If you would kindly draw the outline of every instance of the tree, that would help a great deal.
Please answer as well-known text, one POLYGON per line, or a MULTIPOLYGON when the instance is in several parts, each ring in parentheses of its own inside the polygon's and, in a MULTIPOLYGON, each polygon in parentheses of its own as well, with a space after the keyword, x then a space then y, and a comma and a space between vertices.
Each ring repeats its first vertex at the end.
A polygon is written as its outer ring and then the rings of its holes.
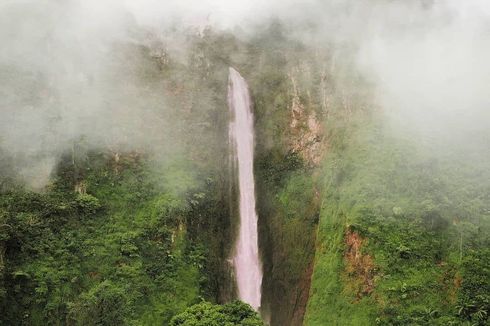
POLYGON ((109 281, 103 281, 88 291, 80 296, 79 301, 71 305, 70 310, 70 316, 71 324, 78 325, 123 325, 125 316, 127 311, 127 299, 124 290, 116 285, 109 281))
POLYGON ((232 326, 236 325, 245 326, 263 326, 265 325, 256 312, 247 304, 240 301, 236 301, 223 305, 217 305, 207 302, 202 302, 188 308, 183 312, 173 317, 170 323, 171 326, 232 326))

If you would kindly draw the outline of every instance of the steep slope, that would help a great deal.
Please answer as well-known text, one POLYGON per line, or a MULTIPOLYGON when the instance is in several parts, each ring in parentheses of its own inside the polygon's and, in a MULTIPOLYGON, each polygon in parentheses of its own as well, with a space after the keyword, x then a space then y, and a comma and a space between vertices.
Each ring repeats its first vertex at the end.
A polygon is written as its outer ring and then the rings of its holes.
MULTIPOLYGON (((124 104, 136 111, 143 107, 142 118, 151 109, 158 118, 141 130, 130 130, 128 135, 145 135, 154 143, 142 142, 129 138, 107 139, 96 146, 91 141, 91 135, 72 140, 72 146, 54 160, 59 162, 55 171, 45 179, 50 180, 34 193, 26 184, 30 183, 13 162, 19 158, 7 152, 2 157, 0 208, 0 267, 2 282, 0 294, 1 323, 11 325, 62 325, 167 324, 171 317, 204 298, 213 302, 229 300, 233 287, 226 269, 225 259, 229 256, 231 229, 226 171, 227 145, 226 97, 214 94, 226 94, 227 67, 220 58, 213 57, 212 39, 190 34, 187 55, 201 60, 189 60, 192 64, 176 61, 172 55, 166 55, 164 60, 149 47, 130 44, 118 44, 113 64, 119 67, 131 60, 133 66, 125 70, 124 85, 114 84, 114 92, 105 97, 107 109, 119 102, 117 94, 128 92, 134 96, 133 102, 124 104)), ((35 106, 51 95, 49 85, 38 79, 38 90, 33 90, 32 101, 35 106)), ((124 117, 116 117, 119 129, 124 135, 124 117)), ((53 99, 52 108, 63 105, 53 99)))
MULTIPOLYGON (((235 185, 228 176, 226 84, 229 65, 238 68, 250 85, 255 111, 255 173, 259 227, 259 246, 264 267, 262 314, 271 325, 484 325, 488 322, 489 300, 489 210, 488 133, 477 133, 471 145, 463 134, 454 133, 450 140, 433 136, 418 137, 408 128, 390 123, 375 101, 372 87, 355 70, 344 52, 298 42, 286 28, 275 22, 250 37, 208 30, 182 33, 183 49, 167 49, 157 37, 152 45, 117 44, 113 64, 117 79, 129 74, 131 83, 116 83, 106 99, 108 107, 122 105, 116 94, 130 94, 129 108, 157 108, 158 123, 144 126, 138 136, 148 136, 149 142, 125 144, 124 137, 95 147, 82 137, 63 152, 47 185, 36 193, 25 188, 14 155, 1 152, 0 205, 0 322, 10 325, 165 324, 176 315, 203 309, 220 312, 223 308, 204 303, 185 310, 203 299, 216 303, 230 302, 236 292, 227 260, 237 232, 235 185)), ((43 78, 17 71, 13 83, 27 82, 33 106, 48 96, 54 109, 61 104, 43 78)), ((0 69, 0 77, 11 78, 11 72, 0 69)), ((21 157, 23 165, 35 158, 21 157)))
POLYGON ((332 144, 324 164, 323 194, 312 286, 305 325, 359 325, 363 324, 402 325, 412 324, 423 325, 484 325, 488 322, 489 270, 483 266, 490 261, 489 250, 488 171, 485 166, 489 159, 485 144, 486 134, 475 139, 469 152, 466 143, 448 143, 446 139, 431 138, 422 145, 415 136, 410 140, 397 136, 403 133, 411 134, 409 129, 392 130, 377 113, 357 113, 342 131, 334 123, 330 124, 332 144))

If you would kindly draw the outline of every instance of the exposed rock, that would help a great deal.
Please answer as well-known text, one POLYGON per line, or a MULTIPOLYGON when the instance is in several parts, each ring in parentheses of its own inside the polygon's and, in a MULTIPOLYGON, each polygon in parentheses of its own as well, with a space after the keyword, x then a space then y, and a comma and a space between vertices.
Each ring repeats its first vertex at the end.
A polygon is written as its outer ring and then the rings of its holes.
POLYGON ((79 193, 80 194, 86 194, 86 183, 84 181, 80 181, 75 184, 75 192, 79 193))
POLYGON ((452 283, 450 286, 448 293, 449 294, 447 299, 451 304, 455 304, 457 301, 457 296, 460 289, 462 285, 463 281, 462 275, 458 272, 457 271, 452 279, 452 283))
POLYGON ((289 74, 292 85, 291 117, 290 126, 291 137, 289 146, 291 151, 300 155, 307 164, 311 166, 318 166, 322 157, 324 147, 322 131, 322 127, 316 116, 315 112, 307 112, 305 105, 301 102, 300 93, 298 89, 296 81, 292 73, 289 74))
POLYGON ((139 163, 142 157, 142 154, 136 151, 124 152, 120 152, 116 150, 111 150, 110 165, 115 173, 118 174, 125 168, 134 166, 139 163))
POLYGON ((346 247, 344 254, 344 260, 346 277, 347 279, 346 286, 356 294, 356 298, 359 299, 366 295, 369 295, 374 289, 374 276, 375 266, 372 257, 368 254, 362 253, 362 248, 366 240, 356 232, 348 229, 345 235, 344 240, 346 247))

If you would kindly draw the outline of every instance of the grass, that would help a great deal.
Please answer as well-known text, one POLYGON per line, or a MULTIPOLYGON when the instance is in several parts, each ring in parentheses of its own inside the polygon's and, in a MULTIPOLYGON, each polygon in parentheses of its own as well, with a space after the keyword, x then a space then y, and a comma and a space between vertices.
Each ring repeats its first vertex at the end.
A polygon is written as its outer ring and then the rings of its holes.
MULTIPOLYGON (((484 197, 481 180, 471 178, 475 169, 482 171, 482 166, 474 165, 470 167, 460 164, 461 156, 448 154, 451 159, 440 161, 440 153, 421 150, 415 143, 397 138, 375 123, 366 123, 351 132, 338 148, 333 147, 325 163, 324 194, 318 233, 317 247, 311 293, 305 325, 405 325, 409 324, 428 325, 472 323, 476 325, 484 325, 486 318, 458 313, 458 305, 468 299, 457 279, 466 268, 457 255, 468 257, 468 251, 475 250, 482 253, 482 243, 488 242, 488 227, 481 221, 488 220, 488 213, 468 203, 479 203, 478 199, 484 197), (344 238, 347 230, 352 230, 366 239, 361 250, 375 259, 375 286, 373 292, 360 298, 349 285, 353 276, 345 274, 345 248, 344 238), (463 246, 458 247, 458 234, 464 238, 463 246)), ((488 270, 480 269, 473 275, 467 275, 467 284, 474 283, 473 278, 488 276, 488 270)), ((487 312, 488 295, 476 304, 487 312)))

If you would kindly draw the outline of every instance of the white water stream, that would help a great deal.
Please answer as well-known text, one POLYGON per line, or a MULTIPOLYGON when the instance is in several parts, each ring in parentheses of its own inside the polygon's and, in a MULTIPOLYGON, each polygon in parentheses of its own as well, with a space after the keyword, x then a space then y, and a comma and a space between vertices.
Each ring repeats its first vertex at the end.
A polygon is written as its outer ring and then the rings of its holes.
POLYGON ((256 310, 260 309, 261 301, 262 267, 259 256, 257 218, 255 203, 255 193, 253 167, 254 157, 254 142, 253 117, 250 96, 247 83, 235 69, 230 68, 228 90, 228 102, 232 117, 230 124, 230 139, 234 147, 235 160, 238 162, 240 226, 233 257, 233 262, 238 290, 239 299, 249 304, 256 310))

